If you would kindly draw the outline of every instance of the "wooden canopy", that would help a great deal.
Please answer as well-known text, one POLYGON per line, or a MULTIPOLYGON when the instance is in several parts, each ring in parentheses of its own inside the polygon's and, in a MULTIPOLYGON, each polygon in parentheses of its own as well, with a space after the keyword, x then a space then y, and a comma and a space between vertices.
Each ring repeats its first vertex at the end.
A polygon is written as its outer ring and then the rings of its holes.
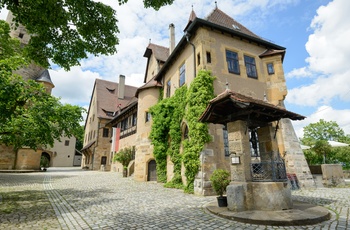
POLYGON ((249 127, 254 127, 263 126, 267 125, 267 123, 280 120, 282 118, 288 118, 294 120, 302 120, 306 118, 301 115, 291 112, 282 107, 276 106, 265 101, 257 99, 234 92, 227 90, 210 101, 206 109, 199 119, 199 121, 217 124, 224 124, 235 121, 240 120, 247 121, 249 127))

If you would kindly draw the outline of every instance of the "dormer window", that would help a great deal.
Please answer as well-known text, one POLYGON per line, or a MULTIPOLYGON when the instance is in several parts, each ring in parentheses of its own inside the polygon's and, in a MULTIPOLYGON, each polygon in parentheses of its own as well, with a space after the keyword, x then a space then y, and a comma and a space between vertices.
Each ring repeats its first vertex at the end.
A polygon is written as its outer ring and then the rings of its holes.
POLYGON ((240 29, 237 25, 233 24, 232 27, 237 30, 241 30, 240 29))

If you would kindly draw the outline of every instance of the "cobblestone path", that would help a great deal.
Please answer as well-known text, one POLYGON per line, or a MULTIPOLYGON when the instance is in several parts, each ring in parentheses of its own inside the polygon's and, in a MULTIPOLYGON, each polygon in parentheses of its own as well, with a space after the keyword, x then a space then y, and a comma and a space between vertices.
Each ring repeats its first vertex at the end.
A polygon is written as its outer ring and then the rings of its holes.
POLYGON ((187 194, 180 190, 163 188, 162 184, 151 182, 136 182, 131 178, 122 178, 119 173, 85 171, 75 168, 51 168, 46 172, 20 174, 0 173, 0 229, 79 229, 192 229, 317 229, 350 229, 349 217, 350 213, 350 188, 326 188, 310 190, 301 190, 292 193, 295 200, 305 201, 326 207, 331 210, 332 216, 331 220, 316 225, 283 227, 246 224, 224 219, 208 213, 202 208, 207 203, 213 201, 216 197, 203 197, 187 194))

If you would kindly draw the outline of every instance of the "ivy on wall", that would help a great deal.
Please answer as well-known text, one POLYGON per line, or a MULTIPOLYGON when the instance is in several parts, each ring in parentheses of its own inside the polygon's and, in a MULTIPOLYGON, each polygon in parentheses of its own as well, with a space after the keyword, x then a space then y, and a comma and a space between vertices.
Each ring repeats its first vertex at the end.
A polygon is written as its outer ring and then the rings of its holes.
POLYGON ((153 122, 150 137, 154 146, 154 154, 157 164, 157 174, 159 182, 166 182, 166 176, 167 156, 169 156, 174 165, 174 178, 164 186, 180 188, 184 187, 186 192, 193 192, 193 185, 195 177, 198 172, 200 166, 199 155, 205 144, 210 141, 207 124, 202 123, 197 120, 204 111, 208 103, 214 96, 213 82, 215 78, 212 76, 210 71, 204 70, 200 70, 197 76, 191 84, 188 90, 186 84, 176 90, 173 96, 169 98, 161 99, 157 104, 150 108, 150 112, 152 115, 153 122), (189 130, 188 136, 189 138, 182 141, 182 124, 186 122, 189 130), (186 187, 183 186, 181 175, 181 167, 184 164, 187 183, 186 187), (180 153, 181 143, 183 146, 183 154, 180 153))

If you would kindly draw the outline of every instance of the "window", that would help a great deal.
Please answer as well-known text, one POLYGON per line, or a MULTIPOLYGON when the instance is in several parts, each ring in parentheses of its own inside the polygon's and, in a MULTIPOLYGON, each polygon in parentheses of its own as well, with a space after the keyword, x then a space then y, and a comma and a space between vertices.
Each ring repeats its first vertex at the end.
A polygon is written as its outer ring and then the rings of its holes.
POLYGON ((185 81, 185 63, 180 67, 179 72, 180 73, 179 75, 180 79, 179 77, 179 86, 180 86, 184 85, 185 81))
POLYGON ((65 140, 65 146, 69 146, 69 140, 65 140))
POLYGON ((171 82, 170 79, 167 83, 166 93, 166 97, 170 97, 171 93, 171 82))
POLYGON ((269 75, 274 74, 274 68, 273 63, 268 63, 267 66, 268 73, 269 75))
POLYGON ((107 128, 103 128, 103 137, 108 137, 109 135, 109 129, 107 128))
POLYGON ((244 55, 244 59, 247 73, 247 76, 251 78, 258 78, 257 73, 255 61, 256 60, 252 57, 244 55))
POLYGON ((24 35, 23 33, 19 33, 18 37, 21 39, 25 36, 24 35))
POLYGON ((211 53, 210 52, 206 52, 206 55, 207 63, 211 63, 211 53))
POLYGON ((127 129, 128 127, 128 118, 126 118, 122 120, 121 123, 121 131, 123 131, 127 129))
POLYGON ((151 120, 151 114, 148 112, 146 112, 145 117, 145 122, 147 122, 151 120))
POLYGON ((224 146, 224 150, 225 156, 230 156, 229 145, 228 136, 227 125, 224 125, 223 130, 223 134, 224 146))
POLYGON ((200 53, 198 53, 197 56, 197 65, 200 65, 200 53))
POLYGON ((231 73, 238 74, 240 74, 239 63, 238 58, 238 54, 235 52, 230 51, 226 50, 226 59, 228 67, 228 71, 231 73))
POLYGON ((134 113, 132 117, 132 126, 136 126, 137 124, 137 113, 134 113))

